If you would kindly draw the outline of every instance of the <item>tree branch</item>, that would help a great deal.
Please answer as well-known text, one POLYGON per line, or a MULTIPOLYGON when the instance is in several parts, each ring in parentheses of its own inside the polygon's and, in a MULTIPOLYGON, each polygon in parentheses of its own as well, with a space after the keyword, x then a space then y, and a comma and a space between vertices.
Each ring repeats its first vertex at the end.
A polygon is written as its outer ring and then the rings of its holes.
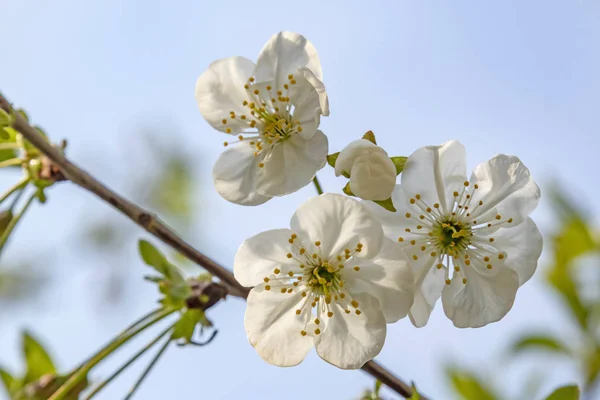
MULTIPOLYGON (((221 280, 226 287, 229 295, 246 299, 250 290, 240 285, 230 271, 194 248, 180 237, 154 214, 136 205, 113 191, 66 158, 62 151, 51 144, 22 117, 19 113, 15 113, 15 120, 12 126, 55 164, 67 179, 84 189, 94 194, 111 205, 148 232, 221 280)), ((381 381, 391 389, 404 397, 409 397, 413 394, 411 387, 374 361, 370 361, 361 369, 375 378, 381 381)), ((0 108, 9 113, 13 112, 9 102, 0 94, 0 108)), ((420 399, 427 400, 422 394, 420 399)))

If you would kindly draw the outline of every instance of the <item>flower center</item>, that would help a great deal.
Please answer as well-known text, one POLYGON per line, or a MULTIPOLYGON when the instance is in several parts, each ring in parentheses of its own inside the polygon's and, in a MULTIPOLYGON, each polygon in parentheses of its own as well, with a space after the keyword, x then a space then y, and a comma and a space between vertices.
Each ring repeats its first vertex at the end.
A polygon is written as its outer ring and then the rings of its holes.
POLYGON ((467 249, 471 242, 471 228, 466 223, 448 218, 445 218, 440 221, 435 223, 431 231, 432 235, 432 242, 436 244, 441 253, 456 257, 467 249))
MULTIPOLYGON (((303 131, 301 122, 293 119, 294 106, 289 97, 293 87, 297 83, 295 77, 290 74, 287 82, 281 88, 274 88, 271 84, 257 83, 252 76, 244 86, 248 98, 242 101, 242 105, 248 112, 240 115, 232 111, 222 120, 224 125, 231 124, 234 120, 247 126, 243 133, 238 136, 239 141, 244 141, 255 147, 255 156, 269 150, 274 146, 288 139, 293 135, 303 131)), ((234 132, 230 126, 224 130, 228 133, 234 132)), ((223 143, 226 147, 229 142, 223 143)))
MULTIPOLYGON (((334 307, 340 307, 345 314, 361 315, 360 303, 353 299, 347 287, 342 272, 353 260, 354 255, 361 252, 363 247, 362 243, 357 243, 355 249, 346 248, 338 254, 328 259, 321 253, 321 242, 317 241, 306 247, 300 243, 296 234, 292 234, 288 239, 291 249, 285 256, 296 263, 283 265, 274 269, 273 273, 264 278, 264 290, 279 292, 283 294, 300 294, 301 299, 295 314, 299 316, 307 316, 305 326, 299 333, 303 336, 308 334, 309 314, 316 317, 313 321, 313 333, 318 336, 321 332, 321 317, 334 318, 334 307)), ((360 266, 353 266, 348 273, 359 273, 360 266)))
MULTIPOLYGON (((446 276, 446 284, 450 284, 455 277, 459 277, 464 285, 468 282, 464 270, 468 268, 481 268, 492 269, 507 257, 506 253, 497 247, 493 233, 507 224, 511 224, 514 219, 491 214, 487 208, 483 208, 484 204, 483 200, 473 200, 476 192, 479 188, 478 184, 471 184, 465 180, 462 191, 453 191, 453 203, 447 211, 438 203, 428 205, 419 193, 408 200, 411 206, 410 212, 405 213, 406 223, 409 227, 405 228, 406 236, 399 237, 398 241, 408 247, 407 254, 415 261, 425 258, 433 259, 432 264, 438 269, 444 269, 446 276)), ((424 268, 422 274, 417 279, 423 279, 428 271, 424 268)))

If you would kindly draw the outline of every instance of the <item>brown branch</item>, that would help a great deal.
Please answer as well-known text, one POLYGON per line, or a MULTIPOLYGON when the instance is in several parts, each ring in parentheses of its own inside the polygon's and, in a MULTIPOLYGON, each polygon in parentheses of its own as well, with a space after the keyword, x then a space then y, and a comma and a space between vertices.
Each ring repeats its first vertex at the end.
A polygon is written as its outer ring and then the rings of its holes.
MULTIPOLYGON (((18 113, 15 113, 15 120, 12 126, 56 165, 64 177, 84 189, 94 194, 111 205, 148 232, 221 280, 225 285, 230 295, 246 299, 250 290, 240 285, 229 270, 225 268, 193 247, 181 238, 155 215, 131 202, 113 191, 66 158, 61 150, 53 146, 18 113)), ((411 387, 374 361, 369 361, 361 369, 379 380, 393 390, 404 397, 409 397, 413 394, 411 387)), ((9 113, 13 112, 10 103, 0 94, 0 108, 9 113)), ((420 399, 427 400, 422 394, 420 399)))

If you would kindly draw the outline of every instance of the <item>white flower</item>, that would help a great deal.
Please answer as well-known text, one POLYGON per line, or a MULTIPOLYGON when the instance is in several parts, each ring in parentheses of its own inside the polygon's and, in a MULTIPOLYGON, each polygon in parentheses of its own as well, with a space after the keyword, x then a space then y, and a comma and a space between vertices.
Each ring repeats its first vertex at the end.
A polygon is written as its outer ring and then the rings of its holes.
POLYGON ((516 156, 499 155, 476 167, 469 182, 466 177, 466 158, 464 146, 456 141, 451 141, 439 146, 427 146, 416 151, 409 157, 402 173, 401 181, 391 197, 398 212, 391 213, 372 203, 368 206, 381 218, 386 232, 404 245, 415 276, 415 300, 409 315, 414 325, 420 327, 426 324, 437 299, 441 296, 445 313, 457 327, 480 327, 503 318, 512 307, 517 291, 535 272, 542 247, 542 238, 536 225, 528 216, 537 206, 541 191, 531 178, 529 171, 516 156))
POLYGON ((335 173, 337 177, 345 173, 350 174, 350 188, 353 194, 365 200, 387 200, 391 195, 396 183, 396 169, 394 164, 385 150, 366 139, 359 139, 348 144, 340 153, 335 164, 335 173))
POLYGON ((226 200, 243 205, 257 205, 265 202, 274 196, 280 196, 294 192, 311 182, 317 171, 325 165, 328 146, 327 138, 318 128, 321 115, 329 115, 328 101, 323 83, 320 63, 315 47, 301 35, 289 32, 281 32, 270 39, 260 53, 256 64, 243 57, 233 57, 214 61, 198 79, 195 90, 195 97, 202 115, 215 129, 240 139, 234 144, 225 142, 225 146, 230 145, 217 160, 213 170, 213 177, 216 189, 226 200))
POLYGON ((236 279, 244 286, 254 286, 247 300, 245 327, 250 342, 265 361, 278 366, 291 366, 299 364, 313 345, 322 359, 345 370, 359 368, 378 354, 384 343, 387 323, 395 322, 406 315, 413 301, 413 275, 400 246, 384 237, 381 225, 357 200, 334 194, 326 194, 308 200, 296 212, 291 220, 291 229, 280 229, 263 232, 245 241, 240 247, 235 257, 234 272, 236 279))

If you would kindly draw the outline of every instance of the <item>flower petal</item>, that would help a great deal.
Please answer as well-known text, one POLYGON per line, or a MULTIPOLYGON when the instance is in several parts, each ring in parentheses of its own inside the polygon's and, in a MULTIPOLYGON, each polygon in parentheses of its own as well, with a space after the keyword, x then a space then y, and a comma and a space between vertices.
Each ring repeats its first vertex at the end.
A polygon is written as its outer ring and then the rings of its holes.
POLYGON ((310 183, 318 171, 325 166, 328 149, 328 139, 321 131, 317 131, 308 141, 298 135, 293 135, 287 140, 274 146, 268 156, 263 159, 264 167, 259 170, 256 184, 258 192, 266 196, 281 196, 295 192, 310 183))
POLYGON ((394 189, 396 182, 396 169, 394 164, 388 156, 386 152, 381 149, 381 151, 372 151, 357 158, 352 168, 350 180, 350 187, 354 195, 366 200, 384 200, 389 199, 394 189))
POLYGON ((382 225, 386 236, 393 240, 397 240, 400 236, 405 238, 410 235, 405 232, 406 228, 412 229, 418 224, 412 220, 405 217, 406 213, 417 213, 421 210, 415 208, 409 203, 409 199, 401 185, 396 185, 391 196, 396 212, 391 212, 371 201, 361 202, 377 219, 382 225))
POLYGON ((528 170, 518 157, 501 154, 476 167, 470 181, 479 186, 473 195, 473 204, 483 201, 482 205, 473 210, 473 218, 483 221, 493 218, 497 213, 505 219, 512 218, 515 225, 521 222, 536 208, 540 198, 540 189, 532 179, 528 170))
POLYGON ((234 259, 234 275, 237 281, 244 286, 249 287, 255 286, 263 282, 264 278, 270 276, 276 268, 285 272, 285 266, 293 266, 297 264, 296 261, 287 257, 287 253, 293 253, 292 246, 288 241, 292 235, 292 231, 288 229, 278 229, 262 232, 248 239, 242 243, 237 252, 234 259))
POLYGON ((350 174, 353 165, 358 157, 373 149, 377 148, 377 146, 368 140, 364 139, 360 139, 351 142, 340 152, 335 163, 335 175, 338 176, 345 172, 350 174))
POLYGON ((461 328, 472 327, 472 328, 481 327, 499 320, 505 316, 512 307, 519 284, 519 277, 515 271, 502 265, 492 270, 487 270, 484 264, 473 260, 471 265, 462 267, 461 272, 468 281, 465 285, 460 277, 453 278, 450 285, 445 285, 442 295, 443 308, 447 317, 453 321, 454 326, 461 328))
POLYGON ((418 328, 425 326, 428 321, 435 304, 440 297, 445 283, 445 268, 439 269, 433 266, 435 259, 422 257, 419 262, 411 261, 415 278, 415 295, 414 302, 409 313, 409 317, 414 326, 418 328))
POLYGON ((328 98, 324 83, 307 67, 300 67, 299 71, 315 90, 318 96, 319 100, 320 110, 323 116, 328 116, 330 114, 328 98))
POLYGON ((381 252, 373 260, 360 260, 342 270, 342 276, 347 282, 346 286, 351 293, 367 293, 375 297, 378 301, 387 323, 393 323, 406 316, 413 303, 414 297, 414 279, 412 270, 405 255, 400 246, 389 239, 385 239, 381 252))
POLYGON ((300 363, 313 345, 313 337, 300 335, 310 318, 310 313, 306 312, 296 316, 296 311, 303 300, 299 292, 290 294, 264 290, 263 284, 250 291, 247 301, 247 305, 244 322, 248 338, 259 354, 268 363, 279 366, 293 366, 300 363))
POLYGON ((519 287, 528 281, 534 273, 537 267, 538 260, 541 254, 543 246, 543 239, 535 223, 530 218, 526 218, 521 224, 513 227, 500 229, 488 237, 494 237, 494 247, 506 253, 507 257, 504 263, 505 266, 516 271, 519 276, 519 287))
POLYGON ((273 80, 277 90, 281 90, 284 84, 289 82, 288 75, 294 75, 298 73, 298 69, 302 67, 308 68, 318 80, 322 81, 322 73, 319 58, 316 50, 312 43, 303 36, 292 32, 280 32, 270 38, 261 51, 258 57, 255 70, 254 75, 258 82, 264 81, 273 80))
POLYGON ((227 128, 231 129, 231 134, 236 134, 248 128, 248 124, 244 121, 229 119, 231 111, 243 115, 246 111, 241 103, 248 98, 247 93, 244 87, 251 75, 255 66, 253 62, 243 57, 232 57, 218 60, 210 64, 209 68, 198 78, 195 88, 195 97, 202 116, 216 129, 225 133, 227 128), (223 124, 224 118, 228 123, 223 124))
POLYGON ((372 296, 364 293, 353 297, 359 304, 360 315, 356 314, 353 308, 350 314, 345 313, 343 308, 337 303, 331 308, 333 314, 331 318, 323 317, 326 325, 322 333, 315 336, 315 345, 318 355, 324 360, 342 369, 360 369, 364 364, 378 355, 384 344, 386 333, 386 322, 377 300, 372 296))
POLYGON ((297 83, 290 87, 289 93, 290 103, 294 106, 292 119, 300 123, 302 130, 299 134, 303 138, 308 139, 312 137, 318 129, 322 112, 319 94, 307 79, 301 76, 296 79, 297 83))
POLYGON ((213 170, 213 178, 215 187, 219 194, 227 200, 234 203, 244 205, 258 205, 267 201, 271 198, 257 192, 255 186, 255 182, 258 172, 259 157, 254 156, 255 149, 246 142, 243 142, 229 147, 220 155, 215 164, 213 170))
POLYGON ((445 214, 449 212, 454 199, 452 195, 454 191, 460 191, 464 188, 463 184, 466 180, 466 159, 465 148, 460 142, 453 140, 438 146, 428 146, 420 148, 410 155, 401 174, 401 184, 407 194, 412 197, 419 193, 424 202, 430 207, 439 202, 445 214))
POLYGON ((313 241, 320 241, 324 258, 339 255, 345 248, 354 249, 359 242, 363 245, 361 252, 357 253, 354 257, 365 258, 371 258, 378 254, 383 242, 383 231, 380 223, 356 200, 341 195, 328 193, 310 199, 300 206, 291 219, 291 229, 301 237, 306 237, 313 241))

